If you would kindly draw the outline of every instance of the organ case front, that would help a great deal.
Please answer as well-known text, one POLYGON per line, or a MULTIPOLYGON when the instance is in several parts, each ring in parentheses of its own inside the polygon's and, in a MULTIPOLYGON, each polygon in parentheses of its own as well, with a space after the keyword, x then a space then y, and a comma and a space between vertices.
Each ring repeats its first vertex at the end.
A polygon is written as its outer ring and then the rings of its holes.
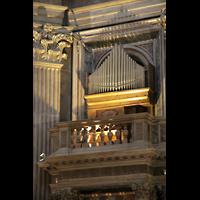
POLYGON ((154 104, 154 92, 155 88, 154 73, 154 66, 149 63, 148 70, 131 58, 120 45, 115 44, 113 49, 104 61, 99 65, 98 69, 90 75, 87 72, 87 83, 86 87, 87 93, 84 97, 87 103, 87 107, 88 119, 95 118, 100 115, 97 113, 102 113, 105 111, 113 110, 117 111, 118 115, 124 114, 124 108, 126 107, 140 105, 147 107, 152 107, 154 104), (145 73, 146 75, 146 86, 145 83, 145 73))

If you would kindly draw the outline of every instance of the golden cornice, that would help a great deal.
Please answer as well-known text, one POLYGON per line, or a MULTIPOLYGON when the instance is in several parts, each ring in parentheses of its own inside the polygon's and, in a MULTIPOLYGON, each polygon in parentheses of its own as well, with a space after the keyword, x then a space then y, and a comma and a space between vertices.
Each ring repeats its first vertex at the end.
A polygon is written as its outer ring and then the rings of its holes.
POLYGON ((154 93, 149 87, 146 88, 136 89, 120 91, 110 92, 96 94, 86 95, 84 97, 86 100, 87 104, 87 108, 88 110, 95 109, 93 110, 102 109, 107 109, 125 106, 135 105, 139 105, 152 106, 152 95, 150 95, 154 93))
POLYGON ((130 90, 118 91, 106 93, 93 94, 89 95, 85 95, 84 98, 86 99, 97 98, 104 97, 113 96, 120 95, 131 94, 135 93, 146 92, 150 90, 150 88, 140 88, 142 89, 138 89, 134 90, 135 89, 130 90))

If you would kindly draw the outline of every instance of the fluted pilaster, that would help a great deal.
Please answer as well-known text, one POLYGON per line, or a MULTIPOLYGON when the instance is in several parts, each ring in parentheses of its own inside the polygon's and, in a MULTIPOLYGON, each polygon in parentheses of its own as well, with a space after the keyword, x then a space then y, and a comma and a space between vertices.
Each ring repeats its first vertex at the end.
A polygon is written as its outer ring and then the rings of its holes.
POLYGON ((49 174, 38 167, 36 163, 40 160, 40 155, 43 151, 47 156, 52 152, 50 152, 51 142, 49 139, 49 133, 47 130, 47 128, 53 127, 55 122, 59 122, 60 106, 60 72, 63 65, 59 64, 50 62, 38 61, 33 61, 33 190, 34 198, 39 200, 40 199, 46 199, 49 191, 49 174))

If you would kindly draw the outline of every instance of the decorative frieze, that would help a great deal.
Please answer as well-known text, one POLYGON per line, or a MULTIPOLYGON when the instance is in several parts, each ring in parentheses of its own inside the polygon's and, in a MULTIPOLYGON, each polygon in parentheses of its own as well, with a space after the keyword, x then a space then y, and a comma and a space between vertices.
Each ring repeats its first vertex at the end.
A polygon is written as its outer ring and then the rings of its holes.
POLYGON ((79 197, 79 192, 77 190, 73 190, 69 189, 70 190, 62 190, 58 191, 54 194, 49 194, 48 199, 51 200, 67 200, 65 199, 70 200, 77 200, 81 199, 79 197))
POLYGON ((149 183, 145 182, 143 183, 133 183, 131 189, 132 187, 132 189, 135 193, 135 199, 139 199, 137 200, 141 199, 156 200, 157 198, 156 194, 156 190, 155 186, 149 183))
POLYGON ((104 157, 80 159, 74 160, 61 161, 53 162, 48 161, 48 160, 44 162, 38 162, 38 165, 51 174, 57 172, 59 173, 59 169, 63 169, 65 168, 69 169, 70 167, 75 168, 79 167, 86 168, 90 167, 93 165, 97 166, 97 164, 99 165, 108 164, 125 163, 125 162, 130 163, 136 163, 149 162, 153 164, 156 159, 158 156, 152 153, 150 154, 143 154, 124 156, 104 157))

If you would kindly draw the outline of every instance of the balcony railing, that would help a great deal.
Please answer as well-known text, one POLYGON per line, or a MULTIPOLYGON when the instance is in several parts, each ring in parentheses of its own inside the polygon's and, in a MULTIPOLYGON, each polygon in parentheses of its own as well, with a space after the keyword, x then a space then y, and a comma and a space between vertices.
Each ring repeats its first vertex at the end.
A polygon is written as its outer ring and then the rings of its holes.
POLYGON ((159 144, 165 144, 166 136, 165 123, 166 125, 166 117, 164 116, 156 117, 148 113, 137 113, 133 114, 120 115, 113 117, 108 117, 75 121, 61 122, 55 123, 56 128, 49 128, 48 131, 50 132, 51 140, 51 154, 61 148, 69 149, 72 153, 75 149, 79 149, 83 152, 87 149, 98 149, 107 148, 113 145, 120 148, 125 145, 133 146, 137 144, 141 141, 144 141, 149 144, 159 146, 159 144))

